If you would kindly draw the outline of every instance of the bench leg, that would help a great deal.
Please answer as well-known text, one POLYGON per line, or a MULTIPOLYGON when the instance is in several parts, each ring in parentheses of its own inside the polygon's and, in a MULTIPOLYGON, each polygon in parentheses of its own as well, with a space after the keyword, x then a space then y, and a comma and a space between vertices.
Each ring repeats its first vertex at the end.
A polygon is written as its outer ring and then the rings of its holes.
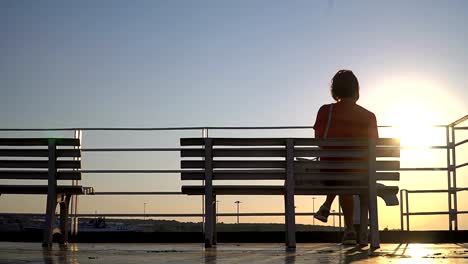
POLYGON ((205 198, 205 248, 210 248, 213 246, 214 220, 213 213, 214 203, 213 196, 209 195, 206 195, 205 198))
POLYGON ((287 193, 284 197, 285 205, 285 214, 286 236, 286 244, 287 248, 292 249, 296 248, 295 227, 295 216, 294 195, 287 195, 287 193))
POLYGON ((213 196, 214 205, 213 206, 213 245, 216 245, 217 243, 217 233, 216 229, 217 225, 217 219, 218 219, 216 215, 218 213, 217 210, 217 205, 216 196, 217 195, 213 196))
POLYGON ((68 232, 69 227, 68 222, 69 210, 69 206, 71 198, 71 194, 66 194, 64 199, 60 202, 60 229, 62 236, 62 240, 61 238, 60 244, 66 245, 68 242, 68 232))
POLYGON ((47 198, 45 221, 43 240, 42 246, 45 247, 50 248, 52 247, 53 233, 53 225, 55 222, 55 211, 57 204, 57 198, 56 196, 48 195, 47 198))
POLYGON ((371 247, 372 249, 376 249, 380 248, 379 238, 378 221, 377 197, 378 196, 372 196, 370 197, 369 198, 369 210, 370 230, 370 239, 371 247))
POLYGON ((368 242, 368 210, 369 212, 368 203, 368 199, 365 195, 361 195, 359 198, 360 204, 360 230, 355 230, 360 233, 359 234, 359 242, 358 240, 359 245, 363 246, 367 246, 368 242))

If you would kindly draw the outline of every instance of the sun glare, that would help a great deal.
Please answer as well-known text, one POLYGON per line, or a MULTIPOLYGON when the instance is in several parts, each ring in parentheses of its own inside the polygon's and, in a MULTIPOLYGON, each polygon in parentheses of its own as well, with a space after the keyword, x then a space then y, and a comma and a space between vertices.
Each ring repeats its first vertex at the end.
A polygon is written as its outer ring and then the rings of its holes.
POLYGON ((430 118, 431 116, 431 110, 421 105, 416 105, 413 103, 407 103, 403 102, 398 105, 394 112, 395 118, 391 118, 395 121, 393 122, 395 136, 400 138, 401 146, 414 149, 426 149, 434 143, 437 134, 430 118))
POLYGON ((380 80, 372 84, 373 89, 369 90, 368 97, 378 101, 369 102, 376 110, 379 124, 392 126, 391 128, 383 129, 380 135, 384 137, 399 137, 403 149, 401 153, 401 159, 403 166, 413 167, 420 166, 424 167, 438 163, 434 150, 430 150, 430 146, 445 144, 445 132, 443 128, 437 128, 433 125, 440 125, 450 121, 456 119, 456 113, 461 109, 460 103, 444 91, 441 82, 434 81, 428 78, 415 78, 416 73, 408 78, 409 75, 380 80))
POLYGON ((391 125, 396 127, 395 133, 400 136, 402 145, 417 147, 428 147, 434 141, 433 136, 438 133, 433 128, 434 125, 444 124, 458 118, 457 113, 460 113, 463 107, 459 101, 443 89, 444 85, 439 82, 433 81, 428 78, 407 78, 403 77, 380 80, 378 82, 371 84, 374 88, 369 91, 368 98, 373 100, 368 103, 373 105, 372 109, 376 109, 379 124, 391 125))
POLYGON ((433 252, 426 245, 422 244, 409 244, 405 255, 407 255, 412 258, 419 258, 427 256, 432 254, 433 252))

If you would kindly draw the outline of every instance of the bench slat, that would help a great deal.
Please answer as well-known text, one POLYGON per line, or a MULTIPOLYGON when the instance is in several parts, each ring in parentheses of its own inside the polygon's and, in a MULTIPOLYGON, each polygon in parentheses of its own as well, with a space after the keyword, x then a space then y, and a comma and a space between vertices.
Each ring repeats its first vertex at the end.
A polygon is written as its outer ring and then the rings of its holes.
POLYGON ((376 148, 376 152, 375 153, 377 158, 381 157, 398 158, 400 157, 400 147, 398 146, 385 147, 381 147, 377 146, 376 148))
MULTIPOLYGON (((48 161, 46 160, 0 160, 0 168, 48 168, 48 161)), ((56 162, 56 168, 58 168, 65 169, 63 168, 77 169, 81 167, 81 163, 80 161, 68 160, 60 160, 56 162)))
MULTIPOLYGON (((295 168, 296 172, 307 172, 311 170, 327 169, 334 170, 338 169, 343 170, 354 169, 358 170, 367 168, 366 162, 356 161, 295 161, 295 168)), ((376 167, 377 171, 398 171, 400 168, 400 161, 396 160, 387 160, 383 161, 376 161, 376 167)))
MULTIPOLYGON (((359 161, 295 161, 295 169, 299 172, 306 172, 306 170, 325 169, 366 169, 368 163, 359 161)), ((286 162, 279 160, 275 161, 271 160, 215 160, 213 163, 213 168, 217 169, 226 168, 224 169, 237 168, 284 168, 286 162)), ((377 171, 397 171, 400 167, 400 161, 377 161, 377 171)), ((181 163, 181 169, 204 169, 204 161, 200 160, 183 160, 181 163)))
MULTIPOLYGON (((213 142, 213 146, 285 146, 287 138, 212 138, 213 142)), ((342 139, 344 138, 337 139, 299 138, 294 138, 295 145, 298 146, 366 146, 368 142, 367 139, 342 139)), ((181 146, 203 146, 205 138, 181 138, 180 141, 181 146)), ((400 144, 399 139, 395 138, 380 138, 376 140, 377 146, 399 146, 400 144)))
MULTIPOLYGON (((215 171, 213 175, 213 180, 285 180, 285 174, 284 170, 230 170, 228 171, 215 171)), ((353 172, 339 173, 324 172, 302 173, 297 173, 296 171, 295 176, 296 181, 313 180, 350 180, 365 179, 367 175, 360 173, 353 172)), ((400 178, 400 173, 396 172, 378 172, 375 178, 379 181, 398 181, 400 178)), ((204 171, 188 171, 181 173, 181 180, 204 180, 204 171)))
MULTIPOLYGON (((213 149, 213 157, 285 157, 285 148, 223 148, 221 149, 213 149)), ((185 149, 181 150, 181 157, 204 157, 204 150, 200 148, 196 149, 185 149)))
POLYGON ((368 177, 365 173, 355 172, 346 172, 342 173, 328 172, 322 172, 316 171, 318 172, 308 173, 295 173, 295 181, 298 182, 309 181, 313 181, 317 182, 318 181, 337 180, 360 181, 364 180, 368 177))
MULTIPOLYGON (((229 160, 214 160, 213 163, 213 168, 271 168, 285 168, 285 161, 277 160, 278 161, 266 160, 251 160, 247 161, 229 160)), ((192 168, 204 168, 204 161, 184 160, 181 163, 181 168, 185 169, 192 168)))
MULTIPOLYGON (((294 138, 295 146, 308 146, 331 147, 360 147, 367 146, 369 140, 365 139, 343 138, 329 138, 325 139, 319 138, 294 138)), ((376 141, 376 146, 381 147, 385 146, 388 147, 394 146, 395 147, 400 146, 399 139, 395 138, 377 138, 376 141)))
MULTIPOLYGON (((49 154, 47 149, 0 149, 0 157, 48 157, 49 154)), ((57 149, 56 152, 57 157, 81 157, 81 151, 78 149, 57 149)))
MULTIPOLYGON (((234 170, 230 171, 224 170, 226 171, 215 171, 213 174, 213 180, 285 180, 285 174, 284 170, 234 170)), ((181 172, 181 180, 204 180, 204 171, 195 171, 197 172, 191 171, 193 172, 181 172)))
POLYGON ((376 180, 379 181, 399 181, 400 179, 400 173, 398 172, 377 172, 376 175, 376 180))
MULTIPOLYGON (((321 186, 317 187, 305 188, 298 187, 294 190, 296 195, 312 195, 319 194, 317 195, 336 194, 352 194, 365 193, 369 190, 367 186, 354 186, 350 187, 334 186, 321 186)), ((394 194, 398 193, 399 188, 396 186, 378 186, 377 191, 377 196, 382 196, 390 194, 394 194)))
MULTIPOLYGON (((343 149, 320 149, 316 147, 295 147, 295 157, 333 157, 354 158, 367 157, 367 150, 343 149)), ((396 157, 400 157, 400 147, 382 147, 376 146, 376 157, 390 157, 388 158, 396 157)))
MULTIPOLYGON (((226 186, 213 186, 215 195, 284 195, 284 187, 276 185, 277 186, 252 185, 226 186)), ((316 195, 335 194, 356 194, 360 192, 367 192, 367 186, 354 186, 350 187, 328 186, 322 186, 314 188, 295 188, 295 195, 307 195, 312 194, 316 195)), ((182 186, 182 193, 190 195, 204 195, 204 186, 197 186, 189 185, 187 186, 182 186)), ((398 186, 378 186, 377 193, 380 196, 391 194, 395 195, 398 191, 398 186)))
MULTIPOLYGON (((283 186, 273 186, 255 185, 223 186, 213 186, 214 193, 217 195, 283 195, 285 190, 283 186)), ((322 187, 306 188, 295 188, 295 194, 297 195, 314 193, 312 194, 327 194, 331 193, 338 194, 356 194, 367 190, 367 187, 363 186, 354 186, 350 187, 336 186, 320 186, 322 187)), ((204 186, 182 186, 182 193, 192 195, 200 195, 204 194, 204 186)))
MULTIPOLYGON (((285 152, 284 148, 218 148, 213 150, 213 156, 216 157, 285 157, 285 152)), ((320 149, 317 147, 295 147, 295 157, 336 157, 353 158, 364 157, 368 154, 366 150, 338 149, 320 149)), ((376 152, 376 157, 400 157, 400 147, 377 147, 376 152)), ((191 149, 185 149, 181 150, 181 157, 204 157, 204 150, 201 148, 193 148, 191 149)))
POLYGON ((55 140, 57 146, 78 146, 80 145, 80 141, 79 139, 69 138, 49 138, 51 139, 45 138, 0 138, 0 146, 48 146, 49 139, 50 140, 55 140))
MULTIPOLYGON (((283 138, 213 138, 213 146, 219 145, 230 146, 284 146, 287 140, 283 138)), ((181 146, 185 146, 204 145, 204 138, 181 138, 180 142, 181 146)))
MULTIPOLYGON (((48 179, 48 172, 46 171, 0 171, 0 179, 13 179, 24 180, 28 179, 33 180, 44 180, 48 179)), ((57 174, 58 180, 81 180, 81 173, 77 171, 58 171, 57 174)))
MULTIPOLYGON (((47 194, 48 192, 48 186, 46 185, 0 185, 0 193, 3 194, 47 194)), ((57 186, 57 193, 83 194, 84 193, 83 188, 82 186, 57 186)))
MULTIPOLYGON (((339 180, 344 179, 342 180, 351 179, 367 179, 368 175, 364 173, 358 172, 325 172, 315 171, 317 172, 301 173, 295 172, 295 180, 305 180, 309 179, 318 180, 339 180)), ((376 180, 381 181, 398 181, 400 178, 400 172, 376 172, 376 180)))

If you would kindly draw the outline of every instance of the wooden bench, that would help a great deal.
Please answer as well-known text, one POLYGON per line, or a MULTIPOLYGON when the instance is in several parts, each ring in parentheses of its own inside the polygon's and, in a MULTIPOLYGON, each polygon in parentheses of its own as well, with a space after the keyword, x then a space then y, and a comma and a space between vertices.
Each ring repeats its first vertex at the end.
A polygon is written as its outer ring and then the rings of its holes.
MULTIPOLYGON (((182 138, 179 143, 184 147, 181 151, 181 165, 182 193, 190 195, 205 195, 205 247, 210 247, 215 243, 214 239, 215 235, 216 195, 283 195, 285 204, 286 245, 291 248, 296 246, 295 231, 295 218, 294 195, 354 194, 360 196, 361 233, 367 232, 368 221, 370 217, 371 247, 379 248, 379 241, 377 207, 377 196, 394 196, 397 200, 398 186, 377 185, 377 181, 399 181, 399 165, 400 149, 399 140, 383 138, 367 140, 349 139, 282 138, 182 138), (284 180, 284 185, 257 184, 265 180, 284 180), (317 157, 322 158, 346 158, 350 161, 310 160, 317 157), (230 184, 214 185, 217 180, 230 180, 230 184), (185 181, 202 180, 202 185, 193 185, 185 181), (245 185, 245 181, 256 181, 257 185, 245 185)), ((367 244, 367 238, 362 236, 361 244, 367 244)))
POLYGON ((65 244, 68 242, 68 217, 70 200, 72 195, 88 194, 93 193, 92 187, 84 187, 76 185, 57 185, 57 180, 70 182, 81 180, 81 174, 79 170, 81 167, 81 161, 80 140, 72 138, 0 138, 0 179, 7 179, 10 184, 6 185, 0 185, 0 194, 47 194, 47 200, 43 244, 43 246, 48 247, 52 246, 53 230, 53 226, 55 223, 55 211, 58 203, 60 206, 60 225, 61 239, 60 243, 65 244), (47 185, 28 185, 20 184, 20 180, 41 180, 47 185))

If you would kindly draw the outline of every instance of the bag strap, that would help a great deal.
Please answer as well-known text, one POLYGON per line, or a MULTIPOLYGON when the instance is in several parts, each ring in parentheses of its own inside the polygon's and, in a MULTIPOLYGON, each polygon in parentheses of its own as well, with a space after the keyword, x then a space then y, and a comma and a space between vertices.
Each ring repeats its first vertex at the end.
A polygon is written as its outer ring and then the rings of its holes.
POLYGON ((333 104, 330 104, 328 116, 327 123, 324 134, 323 138, 327 139, 329 129, 331 124, 332 114, 333 108, 333 104))

